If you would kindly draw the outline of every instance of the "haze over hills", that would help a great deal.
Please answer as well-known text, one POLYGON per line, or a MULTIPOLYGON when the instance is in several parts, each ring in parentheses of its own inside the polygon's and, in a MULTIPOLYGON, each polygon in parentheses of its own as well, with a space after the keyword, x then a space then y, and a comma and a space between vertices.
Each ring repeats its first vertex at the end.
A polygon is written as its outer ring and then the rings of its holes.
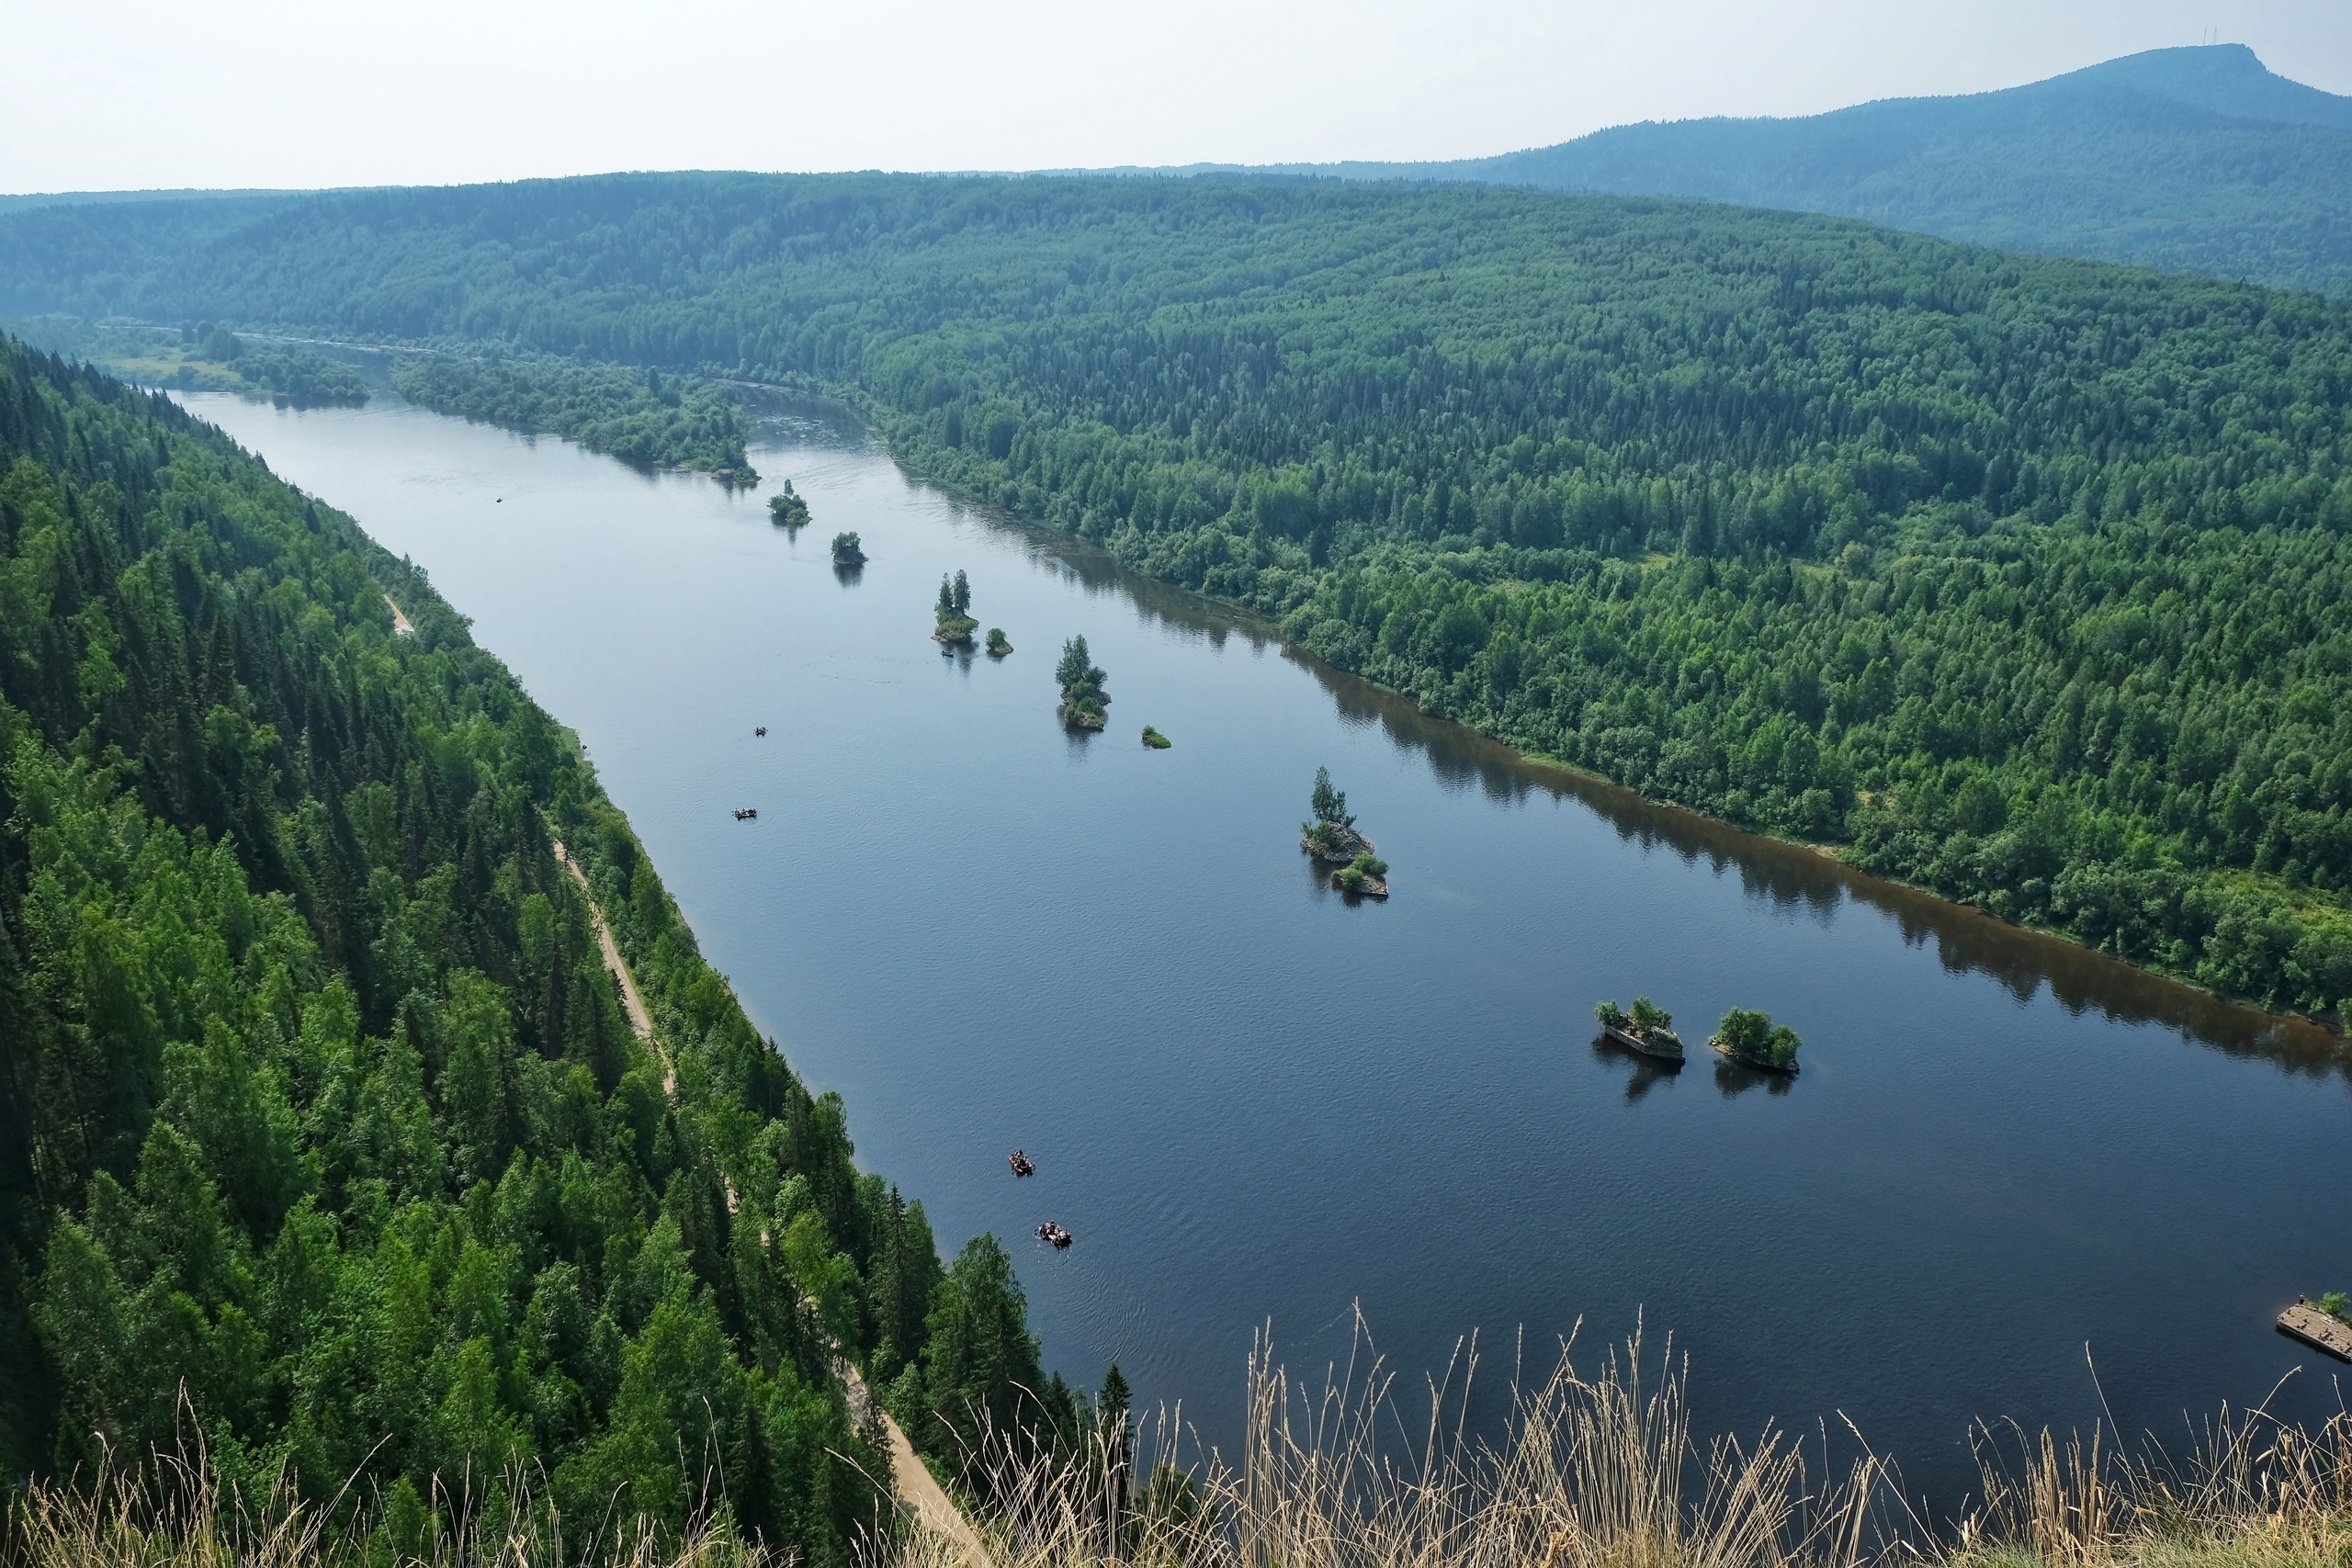
MULTIPOLYGON (((2352 291, 2352 100, 2273 74, 2249 48, 2234 44, 2146 51, 2017 88, 1963 96, 1887 99, 1801 118, 1715 118, 1619 126, 1556 145, 1465 161, 1281 165, 1250 171, 1374 179, 1455 180, 1698 199, 1841 215, 2003 248, 2112 260, 2344 295, 2352 291)), ((1232 166, 1198 165, 1188 173, 1225 172, 1232 166)))

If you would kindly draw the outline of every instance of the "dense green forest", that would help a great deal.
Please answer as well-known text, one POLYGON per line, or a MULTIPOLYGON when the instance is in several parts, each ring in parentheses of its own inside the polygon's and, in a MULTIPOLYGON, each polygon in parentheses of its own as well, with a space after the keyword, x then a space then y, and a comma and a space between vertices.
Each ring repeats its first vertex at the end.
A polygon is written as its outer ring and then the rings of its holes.
POLYGON ((2150 265, 2352 296, 2352 100, 2275 75, 2243 44, 2153 50, 2017 88, 1966 96, 1882 100, 1825 114, 1788 118, 1708 118, 1617 126, 1552 146, 1450 163, 1281 165, 1283 172, 1362 179, 1469 180, 1619 194, 1695 198, 1860 218, 1972 243, 2150 265))
POLYGON ((430 409, 526 430, 560 434, 594 450, 649 466, 711 471, 749 485, 757 478, 745 455, 746 424, 730 392, 701 377, 647 368, 636 371, 549 355, 495 353, 482 355, 401 355, 394 360, 390 379, 403 396, 430 409))
POLYGON ((855 1166, 840 1100, 811 1096, 707 964, 635 838, 577 750, 414 570, 170 402, 0 339, 0 1462, 11 1484, 203 1443, 220 1479, 249 1487, 289 1468, 311 1498, 381 1499, 371 1526, 405 1551, 428 1548, 431 1510, 532 1466, 577 1541, 642 1515, 670 1530, 701 1509, 809 1562, 848 1562, 856 1532, 889 1517, 875 1427, 854 1419, 833 1358, 858 1359, 910 1428, 951 1462, 984 1410, 1035 1441, 1064 1441, 1082 1406, 1039 1370, 1019 1284, 994 1238, 977 1237, 944 1269, 921 1206, 855 1166), (559 839, 582 868, 645 994, 657 1031, 650 1050, 627 1021, 559 839), (388 592, 415 627, 395 634, 388 592))
POLYGON ((74 319, 52 316, 0 324, 30 345, 85 360, 142 384, 192 390, 225 390, 303 406, 359 406, 370 397, 367 381, 353 366, 297 344, 249 341, 210 321, 175 331, 120 321, 91 325, 74 319))
POLYGON ((1317 653, 1521 745, 1739 823, 1849 845, 1858 862, 2243 997, 2317 1010, 2352 996, 2352 310, 2312 297, 2086 263, 2022 258, 1818 217, 1511 190, 1246 182, 618 176, 503 186, 38 211, 0 222, 0 304, 175 320, 217 315, 387 336, 467 333, 550 352, 823 386, 861 400, 908 460, 956 487, 1095 539, 1150 573, 1266 613, 1317 653))

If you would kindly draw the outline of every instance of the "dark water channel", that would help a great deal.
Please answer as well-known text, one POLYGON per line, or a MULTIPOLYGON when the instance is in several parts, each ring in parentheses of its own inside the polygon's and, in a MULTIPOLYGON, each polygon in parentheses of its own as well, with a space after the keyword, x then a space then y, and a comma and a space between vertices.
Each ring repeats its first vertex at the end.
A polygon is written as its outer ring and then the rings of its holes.
POLYGON ((1542 768, 1286 650, 1264 631, 1059 540, 986 519, 921 486, 822 412, 779 413, 752 454, 769 482, 791 477, 818 519, 795 539, 769 524, 762 498, 399 406, 302 412, 194 395, 186 401, 422 565, 541 702, 579 732, 718 967, 809 1082, 846 1096, 862 1161, 923 1200, 946 1251, 986 1228, 1013 1246, 1050 1365, 1089 1383, 1115 1358, 1146 1404, 1180 1399, 1206 1438, 1230 1440, 1251 1333, 1268 1323, 1295 1369, 1345 1353, 1355 1303, 1412 1386, 1473 1329, 1506 1372, 1522 1327, 1533 1359, 1582 1321, 1582 1358, 1645 1321, 1687 1353, 1702 1425, 1749 1433, 1771 1416, 1809 1434, 1841 1413, 1947 1506, 1969 1483, 1972 1416, 2089 1428, 2104 1397, 2129 1433, 2265 1398, 2301 1416, 2337 1407, 2336 1368, 2275 1335, 2269 1317, 2296 1294, 2352 1283, 2352 1073, 2336 1043, 1719 827, 1542 768), (1591 1044, 1593 1001, 1640 991, 1672 1008, 1694 1042, 1726 1006, 1762 1006, 1803 1032, 1805 1067, 1792 1085, 1695 1060, 1668 1076, 1591 1044), (1352 907, 1316 881, 1295 844, 1315 767, 1327 763, 1392 866, 1393 901, 1352 907), (939 575, 958 567, 1018 651, 1002 662, 944 656, 927 637, 939 575), (1107 734, 1073 740, 1056 725, 1052 662, 1068 634, 1085 633, 1114 698, 1107 734), (836 528, 861 532, 872 563, 845 581, 826 553, 836 528), (1077 1233, 1065 1255, 1030 1239, 1045 1217, 1077 1233), (1040 1173, 1016 1185, 1003 1156, 1018 1145, 1040 1173), (1147 721, 1175 742, 1154 753, 1135 739, 1147 721))

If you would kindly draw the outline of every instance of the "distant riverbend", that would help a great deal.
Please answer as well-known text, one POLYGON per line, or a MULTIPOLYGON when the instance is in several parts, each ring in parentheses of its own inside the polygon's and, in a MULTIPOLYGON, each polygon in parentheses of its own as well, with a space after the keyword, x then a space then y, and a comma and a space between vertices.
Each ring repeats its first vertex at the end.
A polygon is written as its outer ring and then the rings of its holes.
MULTIPOLYGON (((1269 1322, 1292 1365, 1343 1352, 1357 1306, 1408 1378, 1442 1368, 1459 1334, 1484 1333, 1488 1373, 1525 1329, 1532 1365, 1555 1335, 1672 1330, 1707 1432, 1853 1423, 1920 1490, 1951 1503, 1973 1484, 1967 1423, 1986 1416, 2088 1429, 2109 1404, 2128 1433, 2263 1400, 2285 1372, 2322 1363, 2271 1325, 2298 1293, 2336 1287, 2352 1247, 2346 1205, 2276 1201, 2279 1169, 2334 1169, 2352 1142, 2352 1069, 2338 1042, 2307 1022, 2265 1015, 1565 770, 1544 766, 1288 648, 1263 625, 1127 571, 1098 549, 984 515, 909 478, 845 415, 780 400, 752 434, 749 460, 808 500, 811 526, 776 527, 763 497, 403 406, 300 412, 192 393, 184 400, 422 566, 544 705, 578 732, 718 967, 814 1087, 842 1091, 862 1156, 922 1197, 946 1247, 984 1228, 1012 1244, 1050 1364, 1092 1384, 1116 1359, 1146 1404, 1178 1398, 1209 1440, 1230 1442, 1250 1336, 1269 1322), (1593 998, 1638 993, 1690 1022, 1754 1007, 1803 1033, 1804 1071, 1793 1080, 1696 1053, 1679 1068, 1594 1041, 1593 998), (1389 905, 1354 910, 1296 845, 1316 768, 1328 766, 1394 866, 1389 905), (1072 734, 1057 719, 1054 651, 1082 634, 1128 716, 1118 734, 1072 734), (958 570, 1022 658, 943 653, 918 630, 943 575, 958 570), (856 533, 868 563, 836 570, 833 535, 856 533), (1082 1238, 1065 1253, 1034 1238, 1048 1218, 1082 1238), (1182 743, 1157 751, 1133 739, 1144 717, 1182 743), (1018 1146, 1038 1173, 1016 1181, 1003 1161, 1018 1146)), ((2333 1407, 2321 1377, 2299 1376, 2272 1405, 2290 1416, 2333 1407)))

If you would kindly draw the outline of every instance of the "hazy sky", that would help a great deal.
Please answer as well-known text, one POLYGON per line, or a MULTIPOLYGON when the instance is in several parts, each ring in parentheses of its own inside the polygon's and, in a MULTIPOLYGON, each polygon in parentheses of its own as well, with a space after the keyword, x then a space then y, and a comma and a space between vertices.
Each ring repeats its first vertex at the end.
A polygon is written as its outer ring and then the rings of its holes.
POLYGON ((1539 145, 1623 121, 1710 114, 1805 114, 1873 97, 2008 86, 2138 50, 2220 39, 2250 44, 2276 72, 2352 94, 2352 0, 0 0, 0 190, 453 182, 629 168, 930 169, 1465 156, 1539 145))

